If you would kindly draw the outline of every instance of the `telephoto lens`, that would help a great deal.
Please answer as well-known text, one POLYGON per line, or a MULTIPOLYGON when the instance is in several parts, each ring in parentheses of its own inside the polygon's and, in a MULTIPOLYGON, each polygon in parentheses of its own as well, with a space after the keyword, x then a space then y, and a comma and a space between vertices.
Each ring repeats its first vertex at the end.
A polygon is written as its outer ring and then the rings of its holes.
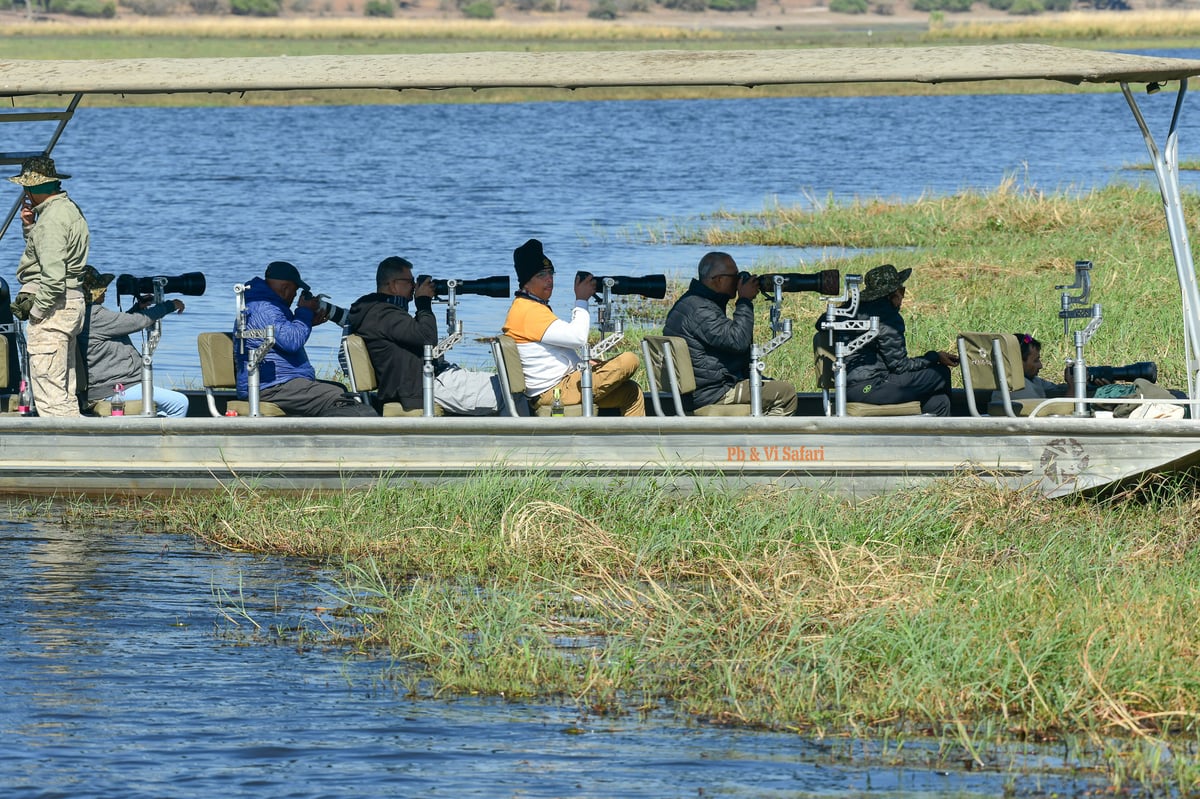
MULTIPOLYGON (((638 295, 651 299, 664 299, 666 292, 666 277, 662 273, 643 276, 595 276, 597 292, 602 292, 607 281, 612 281, 610 292, 615 295, 638 295)), ((580 275, 589 274, 581 271, 580 275)))
POLYGON ((1133 382, 1138 379, 1143 379, 1152 383, 1157 383, 1157 365, 1153 362, 1138 362, 1122 366, 1096 366, 1087 368, 1087 378, 1089 383, 1095 383, 1101 380, 1109 382, 1133 382))
POLYGON ((205 275, 201 272, 191 272, 172 277, 159 276, 137 277, 127 274, 119 275, 116 280, 116 290, 118 295, 140 296, 154 293, 156 281, 164 281, 163 294, 180 294, 188 296, 200 296, 204 294, 206 289, 206 282, 205 275))
MULTIPOLYGON (((498 275, 484 278, 472 280, 455 279, 456 294, 473 294, 494 297, 507 297, 510 293, 510 281, 508 275, 498 275)), ((432 281, 436 297, 449 295, 450 279, 434 279, 427 275, 419 275, 416 281, 418 285, 428 279, 432 281)))
POLYGON ((773 294, 776 277, 782 282, 780 287, 783 292, 815 292, 825 296, 835 296, 840 293, 841 283, 840 273, 836 268, 812 273, 773 273, 761 275, 758 277, 760 289, 764 294, 773 294))

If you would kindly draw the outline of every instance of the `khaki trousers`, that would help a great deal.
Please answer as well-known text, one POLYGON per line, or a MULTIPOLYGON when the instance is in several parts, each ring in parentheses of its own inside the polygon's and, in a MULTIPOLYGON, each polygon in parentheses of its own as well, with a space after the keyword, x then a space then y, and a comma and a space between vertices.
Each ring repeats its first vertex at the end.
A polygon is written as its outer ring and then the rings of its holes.
MULTIPOLYGON (((798 397, 795 387, 790 382, 775 380, 765 380, 762 385, 761 397, 762 401, 762 411, 764 416, 793 416, 798 406, 798 397)), ((751 388, 749 379, 739 382, 714 404, 719 405, 749 405, 751 400, 751 388)))
POLYGON ((39 417, 80 417, 79 402, 76 396, 76 338, 82 330, 85 319, 85 303, 81 292, 71 291, 58 299, 48 316, 39 321, 31 319, 26 326, 26 346, 29 362, 30 382, 36 408, 39 417))
MULTIPOLYGON (((620 408, 624 417, 645 416, 643 393, 639 385, 630 379, 639 367, 640 361, 634 353, 624 352, 592 368, 593 398, 594 406, 602 408, 620 408)), ((581 372, 575 371, 565 376, 556 387, 560 390, 563 405, 582 405, 581 372)), ((539 395, 537 407, 549 407, 553 402, 554 387, 539 395)))

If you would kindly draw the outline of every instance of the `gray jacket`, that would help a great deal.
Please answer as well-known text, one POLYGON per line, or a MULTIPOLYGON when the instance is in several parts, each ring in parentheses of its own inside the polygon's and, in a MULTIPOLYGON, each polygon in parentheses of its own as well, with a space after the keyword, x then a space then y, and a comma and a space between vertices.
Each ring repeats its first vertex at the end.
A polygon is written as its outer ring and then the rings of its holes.
POLYGON ((142 355, 130 340, 130 334, 146 329, 175 310, 174 301, 166 301, 144 310, 118 313, 101 305, 89 305, 87 357, 89 378, 88 401, 97 401, 111 396, 117 383, 127 386, 140 383, 142 376, 142 355))
POLYGON ((753 308, 751 300, 738 298, 731 318, 725 314, 729 296, 716 293, 694 278, 687 292, 677 301, 668 314, 663 335, 683 337, 687 342, 697 386, 692 396, 692 409, 717 403, 736 383, 749 378, 750 353, 753 342, 753 308))

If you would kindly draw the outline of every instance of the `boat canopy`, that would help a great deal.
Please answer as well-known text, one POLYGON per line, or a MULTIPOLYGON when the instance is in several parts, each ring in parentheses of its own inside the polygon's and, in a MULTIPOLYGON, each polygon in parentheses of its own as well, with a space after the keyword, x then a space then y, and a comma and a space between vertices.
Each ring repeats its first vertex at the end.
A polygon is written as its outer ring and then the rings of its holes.
POLYGON ((1004 80, 1051 80, 1069 83, 1160 83, 1200 75, 1200 60, 1155 57, 1036 44, 999 44, 975 46, 956 46, 765 50, 612 52, 482 52, 445 54, 280 56, 237 58, 175 58, 43 61, 0 60, 0 96, 11 97, 44 94, 140 94, 338 89, 559 88, 662 86, 747 86, 875 82, 935 83, 1004 80))

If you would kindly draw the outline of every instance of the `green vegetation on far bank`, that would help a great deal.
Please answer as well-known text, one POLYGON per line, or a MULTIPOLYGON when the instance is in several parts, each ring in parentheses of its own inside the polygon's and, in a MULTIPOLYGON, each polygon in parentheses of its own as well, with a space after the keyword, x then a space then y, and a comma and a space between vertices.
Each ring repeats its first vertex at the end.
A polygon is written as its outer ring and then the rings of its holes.
POLYGON ((295 498, 234 489, 197 503, 193 497, 129 509, 144 520, 233 549, 312 559, 344 567, 341 596, 358 633, 346 644, 391 652, 395 682, 414 696, 481 692, 509 697, 566 698, 600 714, 663 709, 715 724, 762 726, 831 739, 872 737, 884 742, 889 762, 903 763, 905 741, 931 736, 939 742, 943 766, 1022 771, 1009 746, 1023 742, 1055 742, 1073 769, 1104 773, 1115 789, 1192 792, 1200 789, 1200 621, 1200 568, 1195 527, 1196 486, 1152 484, 1119 498, 1055 501, 963 481, 852 504, 810 492, 697 490, 683 495, 641 480, 614 489, 564 480, 489 473, 462 485, 385 487, 295 498))

